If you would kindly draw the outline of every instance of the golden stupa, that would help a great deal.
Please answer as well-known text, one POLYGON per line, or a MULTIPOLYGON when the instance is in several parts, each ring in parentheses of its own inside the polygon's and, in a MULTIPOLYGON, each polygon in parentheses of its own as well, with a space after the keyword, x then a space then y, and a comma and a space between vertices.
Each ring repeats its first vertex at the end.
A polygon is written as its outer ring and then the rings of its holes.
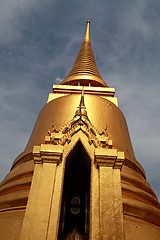
POLYGON ((82 46, 72 69, 66 78, 60 85, 53 85, 53 93, 49 94, 48 101, 41 111, 25 150, 15 160, 9 173, 0 185, 0 240, 51 240, 74 239, 111 240, 115 239, 136 240, 160 240, 160 204, 154 192, 147 181, 143 168, 135 158, 125 118, 119 108, 114 88, 109 88, 102 79, 98 71, 92 50, 90 39, 89 21, 82 46))

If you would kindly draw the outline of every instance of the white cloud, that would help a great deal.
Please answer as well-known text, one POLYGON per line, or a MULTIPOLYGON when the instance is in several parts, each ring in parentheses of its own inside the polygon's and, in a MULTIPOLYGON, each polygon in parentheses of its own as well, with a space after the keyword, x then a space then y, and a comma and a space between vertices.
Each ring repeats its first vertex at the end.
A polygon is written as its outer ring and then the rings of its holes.
MULTIPOLYGON (((33 9, 42 7, 50 2, 50 0, 44 0, 46 1, 38 0, 0 0, 0 44, 8 44, 15 40, 19 40, 22 36, 22 31, 25 26, 25 17, 26 17, 30 14, 33 9)), ((53 3, 57 1, 55 0, 51 1, 53 2, 53 3)))
POLYGON ((4 43, 2 44, 8 43, 13 40, 15 40, 21 37, 21 34, 19 30, 19 25, 20 23, 18 17, 17 19, 18 12, 22 9, 28 9, 28 8, 31 3, 31 1, 27 0, 13 0, 15 1, 9 0, 1 0, 0 3, 0 43, 4 43))
POLYGON ((56 80, 59 84, 63 79, 62 79, 59 77, 57 77, 56 80))

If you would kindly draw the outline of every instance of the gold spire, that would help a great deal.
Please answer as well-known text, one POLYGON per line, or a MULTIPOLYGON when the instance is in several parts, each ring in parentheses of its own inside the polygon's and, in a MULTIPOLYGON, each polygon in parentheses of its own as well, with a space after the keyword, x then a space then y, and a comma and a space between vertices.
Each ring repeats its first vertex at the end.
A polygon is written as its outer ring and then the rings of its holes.
POLYGON ((61 82, 61 84, 67 85, 65 84, 76 85, 89 86, 101 86, 108 87, 107 85, 102 79, 97 68, 92 49, 90 39, 90 22, 88 19, 87 24, 87 26, 85 36, 81 48, 73 66, 70 72, 66 78, 66 79, 61 82))
POLYGON ((84 41, 88 42, 86 41, 90 42, 90 21, 88 19, 87 23, 87 27, 84 39, 84 41))

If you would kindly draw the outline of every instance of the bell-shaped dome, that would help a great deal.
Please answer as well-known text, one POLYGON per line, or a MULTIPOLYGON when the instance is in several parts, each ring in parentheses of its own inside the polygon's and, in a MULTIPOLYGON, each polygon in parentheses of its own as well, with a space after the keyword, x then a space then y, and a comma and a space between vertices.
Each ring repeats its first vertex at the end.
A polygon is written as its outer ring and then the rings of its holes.
MULTIPOLYGON (((31 184, 34 180, 33 171, 34 173, 34 158, 33 149, 35 146, 38 148, 46 143, 53 133, 57 136, 58 139, 66 134, 72 144, 73 134, 72 129, 76 132, 74 123, 79 120, 80 127, 84 122, 88 124, 83 129, 83 135, 87 127, 87 132, 85 139, 89 136, 85 143, 94 148, 92 154, 97 149, 94 143, 93 135, 104 142, 105 139, 109 139, 112 143, 111 145, 113 149, 121 152, 125 156, 122 169, 119 174, 120 190, 122 189, 121 200, 123 204, 123 213, 125 239, 153 239, 157 240, 160 239, 160 204, 154 192, 148 183, 143 168, 135 158, 130 138, 126 121, 124 115, 115 103, 111 101, 112 96, 111 90, 102 79, 97 69, 90 42, 89 25, 89 21, 87 21, 87 28, 83 44, 73 67, 66 79, 57 87, 60 89, 53 93, 53 98, 44 106, 39 115, 25 150, 15 160, 9 173, 5 178, 0 185, 0 239, 7 239, 14 240, 19 238, 26 209, 28 198, 32 190, 31 184), (74 86, 61 86, 70 84, 74 86), (61 89, 64 92, 57 92, 61 89), (67 133, 64 130, 70 129, 67 133), (78 86, 79 84, 85 87, 78 86)), ((93 155, 91 171, 91 178, 95 178, 91 181, 92 191, 96 191, 99 193, 98 185, 100 180, 98 167, 96 166, 94 157, 93 155)), ((92 207, 98 208, 100 204, 97 200, 97 195, 93 195, 91 201, 92 207)), ((59 181, 63 178, 58 169, 57 178, 54 182, 60 187, 59 181)), ((65 158, 56 166, 65 172, 64 167, 65 158)), ((49 142, 48 145, 57 147, 58 142, 49 142)), ((70 231, 71 235, 80 237, 79 233, 70 231)), ((43 207, 50 201, 44 201, 42 196, 43 207)), ((69 146, 69 142, 63 142, 62 146, 69 146)), ((104 174, 105 183, 110 183, 104 174)), ((109 208, 110 212, 116 210, 109 208)), ((93 217, 97 218, 96 213, 93 217)), ((105 205, 109 199, 106 199, 105 205)), ((37 197, 41 197, 40 193, 37 197)), ((35 195, 32 199, 36 199, 35 195)), ((117 197, 114 201, 118 201, 117 197)), ((38 183, 41 183, 41 178, 38 183)), ((60 192, 57 189, 56 193, 60 192)), ((49 213, 49 216, 53 215, 49 213)), ((49 225, 47 224, 47 230, 49 225)))

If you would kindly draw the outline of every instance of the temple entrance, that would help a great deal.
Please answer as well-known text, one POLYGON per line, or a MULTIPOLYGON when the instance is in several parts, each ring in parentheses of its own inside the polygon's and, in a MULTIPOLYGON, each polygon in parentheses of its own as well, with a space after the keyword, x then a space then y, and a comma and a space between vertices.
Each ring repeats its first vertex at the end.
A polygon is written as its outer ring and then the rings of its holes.
POLYGON ((90 181, 91 163, 90 159, 81 142, 79 141, 68 156, 66 160, 65 173, 64 180, 63 193, 61 211, 60 223, 59 228, 59 240, 66 239, 66 240, 70 239, 74 239, 85 240, 89 239, 89 228, 90 194, 90 181))

